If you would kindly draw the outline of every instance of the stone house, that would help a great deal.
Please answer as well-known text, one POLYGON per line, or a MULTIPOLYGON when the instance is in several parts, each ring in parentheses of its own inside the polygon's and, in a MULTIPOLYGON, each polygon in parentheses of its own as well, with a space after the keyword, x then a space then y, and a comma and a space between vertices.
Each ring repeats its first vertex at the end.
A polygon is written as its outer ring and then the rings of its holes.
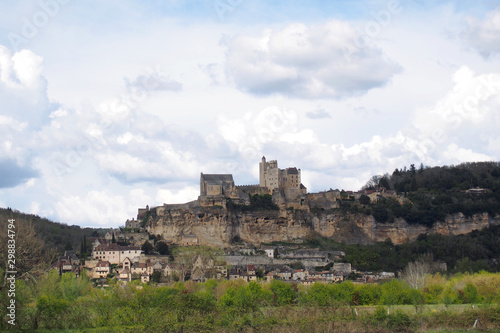
POLYGON ((133 274, 141 275, 144 273, 148 274, 147 273, 147 264, 145 263, 136 263, 132 265, 131 272, 133 274))
POLYGON ((333 267, 332 268, 333 271, 336 272, 342 273, 346 275, 350 274, 352 270, 351 268, 351 264, 349 263, 334 263, 333 267))
POLYGON ((126 282, 130 282, 132 278, 132 275, 129 268, 127 267, 124 268, 118 271, 118 275, 117 277, 118 281, 126 282))
POLYGON ((176 264, 166 264, 163 271, 165 276, 170 276, 174 274, 174 273, 180 275, 179 272, 179 270, 176 264))
POLYGON ((280 279, 286 281, 292 279, 293 269, 292 269, 288 267, 285 267, 281 269, 280 270, 277 274, 280 279))
POLYGON ((102 278, 106 277, 110 272, 111 274, 111 264, 107 261, 99 261, 93 269, 93 272, 92 277, 95 278, 102 278))
POLYGON ((150 275, 149 275, 146 273, 142 273, 141 276, 141 283, 148 283, 150 280, 150 275))
POLYGON ((231 269, 229 276, 229 280, 235 280, 239 278, 240 278, 240 273, 238 269, 236 268, 232 268, 234 269, 231 269))
POLYGON ((161 262, 156 262, 153 266, 153 272, 156 271, 161 271, 163 270, 163 266, 161 262))
POLYGON ((308 277, 308 271, 300 269, 296 270, 295 270, 292 275, 292 280, 306 280, 308 277))
POLYGON ((114 244, 107 245, 100 245, 96 247, 92 253, 92 258, 104 261, 108 261, 112 264, 121 264, 126 257, 133 258, 144 256, 140 247, 136 246, 122 246, 114 244))
POLYGON ((215 270, 217 274, 217 279, 226 279, 228 274, 228 271, 226 266, 221 265, 217 265, 216 267, 215 265, 215 270))

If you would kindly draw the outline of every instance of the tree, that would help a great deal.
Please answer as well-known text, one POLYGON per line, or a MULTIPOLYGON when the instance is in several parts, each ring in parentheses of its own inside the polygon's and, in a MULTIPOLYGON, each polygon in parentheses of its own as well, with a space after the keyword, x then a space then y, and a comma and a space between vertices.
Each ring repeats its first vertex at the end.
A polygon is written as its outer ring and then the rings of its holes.
POLYGON ((169 247, 168 246, 165 242, 161 241, 159 241, 156 245, 156 249, 160 255, 169 255, 170 253, 169 247))
POLYGON ((196 268, 199 272, 202 280, 208 277, 213 277, 215 270, 215 265, 216 257, 221 254, 220 250, 206 246, 199 246, 195 248, 195 250, 196 268))
POLYGON ((382 223, 384 223, 388 221, 389 217, 389 213, 387 209, 384 204, 379 203, 372 208, 372 214, 377 222, 382 223))
POLYGON ((183 247, 179 248, 175 254, 175 262, 177 265, 178 270, 180 275, 179 280, 183 283, 187 274, 191 272, 193 265, 194 258, 196 254, 194 248, 190 247, 183 247))
POLYGON ((362 194, 359 199, 360 204, 367 205, 371 204, 370 203, 370 197, 365 194, 362 194))
POLYGON ((378 185, 387 189, 390 189, 391 185, 390 187, 389 177, 390 178, 388 174, 386 174, 382 177, 381 177, 378 185))
POLYGON ((149 241, 145 241, 141 248, 141 249, 146 255, 153 251, 154 247, 153 246, 149 241))
POLYGON ((379 175, 375 175, 370 178, 370 180, 361 188, 365 190, 370 189, 374 189, 378 186, 379 186, 380 181, 383 176, 379 175))
POLYGON ((432 266, 432 255, 424 255, 417 260, 409 263, 401 273, 402 279, 411 287, 415 289, 422 289, 425 284, 425 276, 431 272, 432 266))
POLYGON ((151 281, 154 282, 159 283, 161 279, 162 274, 161 273, 160 271, 154 271, 151 277, 151 281))
MULTIPOLYGON (((16 243, 15 262, 15 269, 17 272, 17 279, 21 279, 27 281, 29 280, 37 282, 39 277, 45 273, 50 266, 57 258, 57 254, 54 248, 46 247, 44 241, 39 238, 32 223, 23 219, 16 219, 14 223, 15 227, 15 239, 16 243)), ((6 250, 9 238, 6 230, 4 228, 4 232, 0 233, 0 242, 5 250, 0 251, 0 264, 3 269, 8 261, 8 253, 6 250)), ((2 286, 5 286, 6 280, 4 279, 2 286)), ((10 269, 4 269, 4 273, 10 269)))
POLYGON ((87 250, 86 247, 87 247, 86 244, 86 237, 84 234, 83 239, 83 240, 81 244, 80 255, 81 258, 85 259, 87 250))
POLYGON ((112 243, 116 243, 116 240, 114 232, 112 232, 112 243))

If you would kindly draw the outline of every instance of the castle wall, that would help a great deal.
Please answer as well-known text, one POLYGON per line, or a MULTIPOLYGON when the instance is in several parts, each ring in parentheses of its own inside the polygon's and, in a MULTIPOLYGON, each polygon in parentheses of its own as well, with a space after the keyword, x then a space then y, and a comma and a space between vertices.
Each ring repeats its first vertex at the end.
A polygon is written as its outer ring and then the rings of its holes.
POLYGON ((223 193, 222 190, 222 186, 220 185, 215 185, 207 184, 206 187, 206 194, 204 195, 211 196, 215 196, 220 195, 223 193))

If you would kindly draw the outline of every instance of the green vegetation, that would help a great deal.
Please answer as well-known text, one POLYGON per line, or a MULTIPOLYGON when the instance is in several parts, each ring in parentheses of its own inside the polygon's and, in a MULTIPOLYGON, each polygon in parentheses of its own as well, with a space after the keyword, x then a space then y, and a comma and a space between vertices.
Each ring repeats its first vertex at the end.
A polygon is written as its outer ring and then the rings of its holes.
MULTIPOLYGON (((403 281, 393 280, 380 284, 364 284, 358 285, 348 282, 337 284, 324 284, 316 283, 308 287, 276 280, 264 283, 253 282, 247 283, 242 280, 224 281, 209 280, 204 283, 180 282, 169 286, 145 285, 135 282, 123 286, 108 279, 109 287, 99 289, 86 277, 75 278, 71 273, 60 276, 55 270, 40 278, 36 285, 19 280, 16 285, 18 308, 16 318, 17 328, 28 331, 39 330, 109 331, 132 332, 180 331, 187 332, 237 332, 241 331, 268 332, 288 331, 293 332, 322 332, 336 329, 347 332, 380 331, 396 331, 409 332, 433 329, 470 329, 479 317, 482 330, 500 326, 500 274, 487 273, 456 275, 449 278, 439 275, 428 275, 423 290, 412 289, 403 281)), ((1 298, 0 315, 5 318, 5 297, 1 298)), ((1 330, 7 329, 8 324, 3 320, 0 325, 1 330)))
POLYGON ((500 214, 500 162, 478 162, 476 163, 464 163, 456 166, 428 167, 421 165, 418 170, 413 164, 410 168, 396 169, 391 175, 373 176, 362 189, 371 190, 379 189, 392 190, 397 194, 404 197, 403 205, 395 198, 387 197, 381 198, 376 202, 370 202, 370 198, 365 195, 359 198, 359 204, 344 196, 345 200, 340 201, 340 211, 347 212, 372 214, 379 223, 392 223, 395 218, 403 218, 410 224, 419 224, 431 227, 436 221, 443 220, 448 214, 463 213, 467 218, 479 213, 487 213, 493 216, 500 214), (467 193, 468 189, 479 187, 485 191, 477 193, 467 193))
POLYGON ((474 231, 468 234, 455 236, 445 236, 437 234, 421 235, 414 242, 395 245, 389 239, 372 245, 350 244, 339 243, 327 238, 317 237, 308 239, 308 246, 319 246, 321 250, 342 251, 346 253, 345 261, 350 263, 357 269, 363 271, 379 271, 396 272, 403 269, 408 263, 416 260, 424 254, 431 254, 434 260, 446 263, 448 271, 454 272, 476 272, 483 270, 494 272, 500 272, 500 242, 500 226, 494 226, 478 231, 474 231))
POLYGON ((274 204, 272 200, 272 196, 268 194, 260 195, 256 194, 254 195, 250 195, 250 205, 242 205, 233 203, 230 199, 227 203, 227 207, 229 210, 236 211, 248 212, 251 211, 260 211, 279 210, 279 207, 275 204, 274 204))
MULTIPOLYGON (((15 210, 0 208, 0 225, 4 226, 4 222, 6 224, 8 219, 15 219, 17 224, 24 225, 32 225, 34 228, 38 239, 44 242, 47 248, 55 251, 60 254, 64 253, 64 250, 73 250, 77 252, 81 252, 81 246, 84 235, 88 239, 95 230, 91 228, 82 228, 78 226, 69 226, 65 224, 53 222, 45 218, 35 215, 25 214, 15 210)), ((90 243, 87 241, 87 247, 90 247, 90 243)))

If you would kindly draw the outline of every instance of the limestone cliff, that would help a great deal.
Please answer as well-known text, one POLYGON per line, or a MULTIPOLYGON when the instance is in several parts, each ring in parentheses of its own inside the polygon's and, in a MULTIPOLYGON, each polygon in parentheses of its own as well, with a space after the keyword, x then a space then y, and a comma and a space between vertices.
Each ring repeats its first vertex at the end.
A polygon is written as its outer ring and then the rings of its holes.
POLYGON ((162 214, 150 217, 147 226, 148 232, 155 235, 161 235, 163 239, 171 240, 175 243, 182 244, 187 236, 195 238, 197 244, 221 247, 228 247, 233 239, 239 239, 257 245, 274 241, 291 241, 316 234, 342 242, 366 244, 385 240, 389 238, 396 244, 414 240, 421 234, 428 234, 457 235, 479 230, 491 225, 500 225, 500 216, 492 217, 487 214, 477 214, 470 218, 465 217, 460 213, 448 216, 444 221, 437 222, 431 229, 418 224, 409 225, 404 219, 397 219, 392 223, 377 223, 372 215, 356 214, 347 214, 339 212, 317 215, 309 212, 284 210, 278 211, 243 212, 232 212, 222 208, 202 207, 197 207, 190 209, 180 209, 164 210, 162 214))

